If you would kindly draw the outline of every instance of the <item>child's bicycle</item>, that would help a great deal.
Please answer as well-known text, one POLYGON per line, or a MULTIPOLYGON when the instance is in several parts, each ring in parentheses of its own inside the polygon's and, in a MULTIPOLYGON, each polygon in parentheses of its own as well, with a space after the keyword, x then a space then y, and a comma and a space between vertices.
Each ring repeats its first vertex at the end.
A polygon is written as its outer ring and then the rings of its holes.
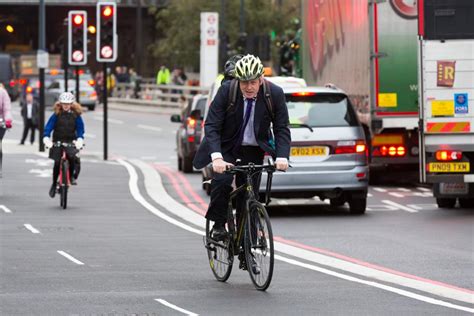
POLYGON ((67 158, 66 148, 71 148, 71 147, 75 148, 75 145, 72 143, 59 142, 54 142, 53 147, 61 147, 61 154, 60 167, 57 188, 57 193, 59 193, 60 199, 60 205, 63 209, 67 209, 67 200, 68 190, 71 184, 71 176, 69 170, 69 162, 67 158))
POLYGON ((246 175, 246 182, 230 193, 226 227, 228 232, 227 237, 219 241, 212 238, 212 230, 213 222, 208 219, 206 223, 206 234, 204 238, 204 242, 212 272, 218 281, 225 282, 231 274, 234 258, 237 254, 240 260, 245 260, 244 266, 248 271, 251 279, 256 288, 263 291, 267 289, 271 282, 274 263, 274 252, 273 237, 270 219, 264 206, 256 199, 253 188, 252 178, 266 169, 268 174, 266 192, 266 202, 268 206, 271 188, 272 174, 276 169, 271 161, 268 165, 259 165, 251 164, 231 167, 225 172, 231 174, 242 173, 246 175), (231 203, 241 191, 245 193, 243 210, 238 219, 231 203))

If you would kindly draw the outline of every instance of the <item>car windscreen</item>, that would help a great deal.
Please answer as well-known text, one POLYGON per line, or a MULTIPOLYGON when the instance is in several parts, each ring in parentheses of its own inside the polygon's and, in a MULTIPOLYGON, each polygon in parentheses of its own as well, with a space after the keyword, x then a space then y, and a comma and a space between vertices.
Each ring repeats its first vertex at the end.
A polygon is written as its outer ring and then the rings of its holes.
POLYGON ((349 101, 345 95, 341 94, 334 94, 317 94, 311 95, 289 94, 286 95, 286 100, 289 114, 290 124, 305 124, 314 127, 332 127, 357 126, 358 124, 355 113, 349 101))

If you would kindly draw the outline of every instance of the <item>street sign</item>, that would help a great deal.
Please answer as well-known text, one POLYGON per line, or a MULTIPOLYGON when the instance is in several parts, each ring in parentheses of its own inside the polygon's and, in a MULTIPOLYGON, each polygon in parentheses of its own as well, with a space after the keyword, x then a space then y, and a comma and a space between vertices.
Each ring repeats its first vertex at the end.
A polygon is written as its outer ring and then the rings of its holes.
POLYGON ((42 69, 49 68, 49 53, 43 50, 38 50, 37 55, 37 64, 38 68, 44 68, 42 69))

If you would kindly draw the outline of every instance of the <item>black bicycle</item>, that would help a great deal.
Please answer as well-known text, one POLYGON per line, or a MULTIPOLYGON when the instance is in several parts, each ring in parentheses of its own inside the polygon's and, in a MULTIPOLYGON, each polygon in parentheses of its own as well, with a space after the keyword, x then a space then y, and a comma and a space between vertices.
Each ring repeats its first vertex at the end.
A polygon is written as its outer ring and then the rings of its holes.
POLYGON ((273 237, 270 219, 264 205, 259 202, 255 196, 253 188, 252 178, 265 170, 268 174, 265 199, 267 206, 270 201, 271 182, 273 173, 276 169, 272 162, 267 165, 259 165, 251 164, 231 167, 225 172, 232 174, 243 173, 246 177, 246 182, 231 192, 226 226, 228 234, 223 240, 214 240, 212 231, 213 221, 206 220, 206 233, 204 241, 208 256, 211 269, 217 280, 223 282, 227 281, 232 271, 234 256, 238 256, 241 261, 246 260, 242 267, 247 269, 251 279, 256 288, 263 291, 269 287, 273 275, 274 259, 274 250, 273 237), (242 191, 245 195, 243 209, 238 219, 232 202, 242 191))
POLYGON ((60 205, 63 209, 67 209, 67 200, 68 190, 71 184, 71 176, 69 170, 69 162, 67 158, 66 148, 71 148, 76 146, 72 143, 56 142, 52 145, 55 147, 60 147, 61 149, 60 171, 57 183, 57 191, 60 197, 60 205))

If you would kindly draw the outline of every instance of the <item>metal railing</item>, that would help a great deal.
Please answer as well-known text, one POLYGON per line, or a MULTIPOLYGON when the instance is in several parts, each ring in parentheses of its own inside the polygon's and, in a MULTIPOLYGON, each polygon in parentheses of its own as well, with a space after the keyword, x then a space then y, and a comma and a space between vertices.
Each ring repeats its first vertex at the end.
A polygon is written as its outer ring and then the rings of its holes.
POLYGON ((180 97, 183 96, 188 100, 197 94, 207 94, 209 90, 209 87, 194 86, 186 85, 156 85, 153 78, 146 78, 132 83, 117 83, 112 92, 112 102, 135 103, 146 105, 153 105, 165 107, 180 107, 181 104, 180 97))

